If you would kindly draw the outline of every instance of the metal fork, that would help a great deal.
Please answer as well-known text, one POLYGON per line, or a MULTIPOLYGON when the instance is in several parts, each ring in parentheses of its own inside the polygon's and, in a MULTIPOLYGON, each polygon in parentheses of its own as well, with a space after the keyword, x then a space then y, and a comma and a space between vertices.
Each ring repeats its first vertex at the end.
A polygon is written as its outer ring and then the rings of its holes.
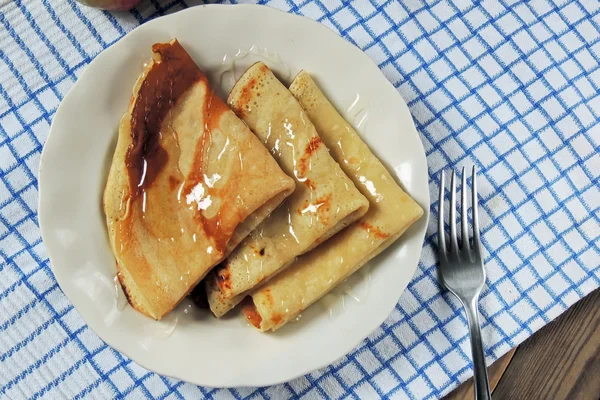
POLYGON ((445 174, 442 170, 439 195, 439 213, 438 236, 440 267, 441 276, 443 285, 460 300, 464 307, 466 312, 470 334, 474 372, 475 400, 491 399, 478 313, 478 300, 486 278, 481 249, 478 219, 478 199, 476 181, 476 171, 473 165, 472 176, 472 209, 473 231, 472 244, 469 238, 467 215, 467 190, 465 168, 462 169, 461 241, 459 246, 456 223, 456 172, 452 171, 449 219, 450 232, 449 237, 449 248, 446 244, 446 238, 444 226, 444 206, 445 174))

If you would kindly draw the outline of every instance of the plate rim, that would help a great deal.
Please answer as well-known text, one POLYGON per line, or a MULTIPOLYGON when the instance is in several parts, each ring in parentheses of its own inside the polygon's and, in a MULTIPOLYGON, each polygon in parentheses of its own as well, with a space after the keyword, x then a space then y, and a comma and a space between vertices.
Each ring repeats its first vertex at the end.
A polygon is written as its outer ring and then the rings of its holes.
MULTIPOLYGON (((47 244, 49 235, 45 215, 51 212, 44 205, 44 188, 49 182, 44 178, 48 144, 54 137, 55 122, 61 118, 70 102, 64 100, 71 99, 80 88, 80 82, 91 73, 89 67, 98 60, 110 57, 116 48, 125 44, 126 40, 144 30, 150 30, 159 20, 180 18, 180 14, 198 12, 206 8, 213 8, 250 9, 254 11, 272 13, 278 18, 296 18, 306 24, 310 24, 312 29, 321 30, 322 34, 335 36, 347 50, 368 61, 370 67, 376 69, 382 81, 393 89, 406 113, 410 117, 412 124, 406 128, 406 134, 414 135, 418 138, 419 154, 420 162, 427 168, 427 160, 423 143, 414 123, 413 117, 407 104, 398 91, 385 76, 377 64, 358 47, 324 25, 308 17, 267 6, 255 4, 205 4, 195 6, 153 19, 137 26, 108 47, 100 52, 86 65, 81 74, 64 96, 57 109, 51 123, 48 136, 42 150, 38 173, 38 207, 37 212, 42 241, 47 244)), ((218 388, 236 388, 250 386, 270 386, 285 383, 314 371, 325 368, 350 352, 382 325, 393 311, 400 297, 405 291, 417 271, 423 245, 414 266, 410 272, 410 278, 399 293, 398 300, 393 304, 391 309, 387 309, 384 317, 357 342, 350 345, 343 346, 343 352, 333 359, 323 361, 295 373, 289 377, 272 380, 267 377, 259 382, 251 382, 240 380, 216 385, 204 382, 194 381, 172 375, 163 369, 151 366, 131 356, 123 344, 112 338, 107 339, 101 336, 94 327, 97 323, 79 312, 77 305, 70 300, 69 289, 64 289, 70 285, 63 285, 56 273, 50 249, 44 245, 50 262, 50 267, 61 290, 85 323, 105 344, 121 353, 144 368, 154 373, 205 387, 218 388)), ((424 243, 430 216, 430 195, 428 190, 424 190, 423 194, 424 200, 419 202, 423 210, 423 216, 411 226, 407 232, 415 231, 420 243, 424 243)), ((427 170, 426 181, 424 187, 428 187, 429 180, 427 170)))

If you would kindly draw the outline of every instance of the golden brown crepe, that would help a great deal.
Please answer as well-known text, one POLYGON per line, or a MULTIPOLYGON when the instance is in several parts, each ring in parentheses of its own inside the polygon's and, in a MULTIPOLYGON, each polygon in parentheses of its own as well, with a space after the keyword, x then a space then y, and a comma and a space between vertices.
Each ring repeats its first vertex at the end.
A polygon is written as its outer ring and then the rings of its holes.
POLYGON ((293 191, 294 183, 281 169, 262 144, 239 118, 209 88, 206 78, 180 44, 175 40, 169 43, 156 44, 151 48, 155 55, 135 84, 128 111, 121 120, 117 144, 104 193, 104 206, 110 240, 117 262, 118 276, 130 303, 137 310, 158 320, 176 306, 181 299, 288 195, 293 191))
POLYGON ((424 213, 421 207, 397 185, 393 178, 382 164, 371 152, 350 124, 345 121, 325 97, 306 72, 302 72, 295 79, 289 89, 298 100, 316 127, 324 143, 329 147, 331 155, 342 167, 344 171, 353 181, 358 189, 369 199, 370 209, 364 217, 314 250, 302 256, 287 269, 251 295, 253 301, 243 308, 250 323, 262 331, 278 329, 327 293, 391 244, 414 222, 424 213))
POLYGON ((272 153, 284 171, 296 179, 296 188, 293 194, 235 249, 223 264, 217 268, 215 277, 208 276, 207 284, 208 301, 214 314, 220 316, 242 300, 246 293, 282 271, 299 255, 315 247, 365 214, 369 205, 368 201, 359 191, 334 160, 299 103, 263 63, 257 63, 248 69, 236 84, 227 100, 230 106, 247 124, 272 153))

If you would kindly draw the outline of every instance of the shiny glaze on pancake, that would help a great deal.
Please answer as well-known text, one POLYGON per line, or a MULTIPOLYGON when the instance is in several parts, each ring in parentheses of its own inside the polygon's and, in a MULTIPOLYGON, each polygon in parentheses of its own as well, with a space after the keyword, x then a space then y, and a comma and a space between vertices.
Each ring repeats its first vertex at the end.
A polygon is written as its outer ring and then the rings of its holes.
POLYGON ((136 196, 152 184, 157 175, 164 166, 168 157, 167 152, 159 145, 160 132, 164 119, 171 108, 186 91, 197 81, 206 79, 193 61, 177 41, 172 44, 159 43, 152 45, 152 51, 160 55, 160 61, 155 61, 143 81, 135 98, 131 118, 131 128, 132 144, 127 152, 126 161, 131 187, 136 189, 134 193, 136 196))
POLYGON ((119 128, 119 137, 104 196, 104 204, 110 239, 118 264, 118 275, 131 306, 157 320, 168 312, 218 263, 294 189, 293 180, 285 175, 261 143, 210 88, 206 78, 180 44, 175 40, 169 43, 155 44, 152 49, 156 56, 147 66, 136 84, 131 102, 119 128), (252 188, 257 184, 261 190, 252 188))

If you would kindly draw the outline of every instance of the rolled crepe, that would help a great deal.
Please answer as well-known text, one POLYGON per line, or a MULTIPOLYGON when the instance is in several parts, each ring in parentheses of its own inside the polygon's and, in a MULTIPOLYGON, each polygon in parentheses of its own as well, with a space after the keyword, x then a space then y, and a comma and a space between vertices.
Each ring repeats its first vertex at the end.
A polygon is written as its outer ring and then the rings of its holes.
POLYGON ((207 281, 207 293, 210 306, 215 315, 220 316, 240 301, 248 291, 265 282, 287 266, 299 255, 315 247, 365 214, 369 205, 368 200, 363 196, 330 155, 314 127, 299 103, 263 63, 257 63, 248 69, 236 84, 227 100, 230 106, 248 125, 272 153, 284 171, 296 180, 296 188, 293 194, 235 249, 223 264, 215 269, 216 274, 212 282, 207 281))
POLYGON ((118 276, 130 304, 137 310, 157 320, 173 309, 184 296, 252 230, 294 190, 294 181, 285 174, 262 144, 239 118, 209 88, 206 78, 180 44, 175 40, 169 43, 156 44, 151 48, 155 55, 136 82, 128 110, 121 120, 117 144, 105 189, 103 202, 111 245, 117 262, 118 276))
POLYGON ((262 331, 278 329, 351 275, 367 262, 393 243, 405 230, 423 214, 421 207, 399 187, 384 166, 371 152, 354 129, 340 115, 325 97, 306 72, 301 72, 292 83, 290 90, 304 108, 317 129, 324 143, 330 148, 331 154, 363 194, 369 199, 370 209, 364 217, 314 250, 302 256, 289 268, 252 294, 252 302, 243 308, 250 323, 262 331))

